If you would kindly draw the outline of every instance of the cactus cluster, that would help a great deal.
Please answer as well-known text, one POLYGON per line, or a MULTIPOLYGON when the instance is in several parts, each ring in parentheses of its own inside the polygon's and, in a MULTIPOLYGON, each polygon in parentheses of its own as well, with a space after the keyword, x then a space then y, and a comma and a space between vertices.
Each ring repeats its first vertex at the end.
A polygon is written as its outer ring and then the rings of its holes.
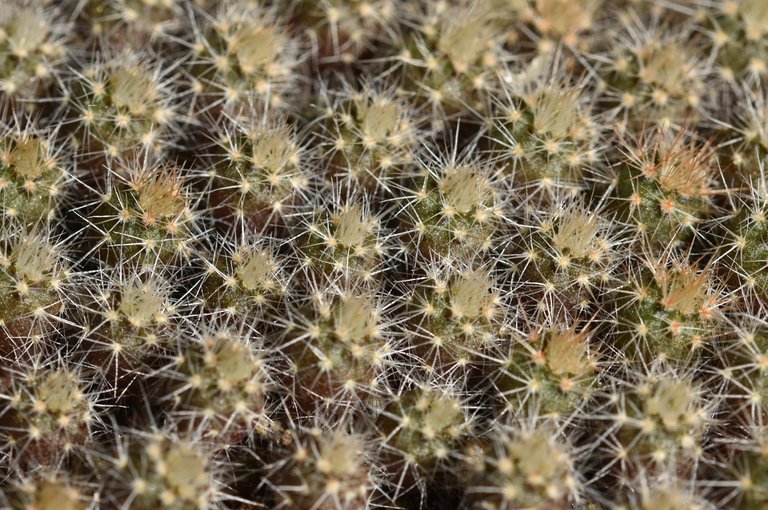
POLYGON ((0 0, 0 508, 12 510, 285 509, 646 510, 650 509, 768 509, 768 2, 756 0, 0 0))

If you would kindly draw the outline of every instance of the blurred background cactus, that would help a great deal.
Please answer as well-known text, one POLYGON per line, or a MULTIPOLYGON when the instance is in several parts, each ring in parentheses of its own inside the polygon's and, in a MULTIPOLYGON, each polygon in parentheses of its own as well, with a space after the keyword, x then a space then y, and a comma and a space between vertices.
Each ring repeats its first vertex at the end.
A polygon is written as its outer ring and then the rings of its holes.
POLYGON ((18 510, 283 509, 598 510, 764 509, 768 500, 768 2, 754 0, 0 0, 0 508, 18 510))

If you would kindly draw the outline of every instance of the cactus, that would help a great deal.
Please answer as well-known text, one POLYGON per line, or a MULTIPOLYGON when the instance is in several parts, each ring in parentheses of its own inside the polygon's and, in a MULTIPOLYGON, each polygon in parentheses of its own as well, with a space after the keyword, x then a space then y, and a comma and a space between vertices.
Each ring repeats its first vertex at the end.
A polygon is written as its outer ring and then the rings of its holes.
POLYGON ((371 210, 371 200, 367 193, 352 194, 345 201, 336 197, 345 193, 338 187, 334 187, 331 195, 335 208, 319 207, 309 215, 295 228, 298 251, 297 255, 302 265, 309 271, 324 275, 339 275, 348 280, 355 280, 368 283, 376 279, 385 256, 394 251, 392 247, 395 241, 371 210))
POLYGON ((69 86, 67 113, 73 120, 68 124, 73 127, 73 143, 78 148, 77 155, 84 163, 99 171, 102 160, 110 161, 118 157, 131 158, 143 151, 152 154, 161 154, 168 143, 172 142, 180 121, 172 82, 177 79, 170 70, 163 68, 148 55, 131 51, 105 56, 98 61, 76 71, 69 86))
POLYGON ((79 282, 82 294, 77 297, 74 325, 79 326, 79 349, 94 366, 113 393, 117 396, 118 386, 126 389, 131 385, 122 386, 124 378, 132 379, 134 371, 143 371, 159 362, 153 355, 161 352, 170 346, 174 331, 178 328, 188 303, 172 296, 172 286, 168 279, 154 274, 149 270, 120 269, 104 273, 97 280, 86 274, 78 276, 85 281, 79 282))
POLYGON ((243 243, 238 245, 228 242, 224 239, 218 239, 214 249, 202 255, 206 277, 202 285, 203 307, 212 314, 259 316, 262 310, 276 307, 290 291, 289 276, 285 261, 277 252, 274 241, 262 238, 257 241, 243 243))
POLYGON ((421 358, 430 370, 451 371, 482 359, 483 355, 503 333, 505 328, 501 290, 494 280, 494 274, 489 268, 446 264, 425 264, 426 280, 415 288, 415 295, 411 298, 414 317, 411 338, 415 354, 421 358))
POLYGON ((768 13, 763 2, 752 0, 746 0, 736 1, 730 0, 724 2, 711 12, 707 13, 712 19, 712 39, 711 43, 717 54, 718 71, 722 78, 729 81, 734 81, 738 79, 751 79, 764 77, 768 71, 768 47, 765 43, 765 37, 768 33, 768 13))
POLYGON ((520 508, 542 509, 547 508, 560 509, 568 508, 580 499, 582 487, 575 466, 575 453, 572 447, 562 442, 553 431, 546 429, 529 430, 525 427, 503 425, 488 436, 488 445, 479 451, 469 451, 466 462, 471 473, 466 493, 470 508, 491 508, 501 510, 520 508))
POLYGON ((407 184, 401 192, 403 199, 407 201, 400 215, 403 228, 413 240, 415 246, 424 256, 433 253, 438 256, 457 255, 474 250, 488 251, 495 246, 496 237, 502 237, 506 211, 500 197, 502 186, 489 166, 469 159, 465 160, 452 156, 448 160, 433 153, 428 160, 422 162, 420 170, 407 180, 407 184))
POLYGON ((274 8, 260 2, 248 2, 244 0, 230 0, 219 4, 213 17, 203 12, 193 15, 194 39, 187 43, 192 55, 190 73, 195 98, 203 111, 223 103, 235 109, 251 104, 278 107, 285 102, 294 76, 295 69, 299 62, 297 41, 287 30, 284 20, 274 8))
POLYGON ((569 323, 594 313, 601 305, 600 293, 615 284, 614 267, 620 247, 622 232, 609 223, 602 220, 599 211, 591 211, 578 201, 572 199, 553 202, 548 210, 535 209, 525 223, 532 227, 522 227, 519 255, 513 255, 517 260, 517 266, 524 279, 525 290, 534 300, 533 313, 542 313, 554 319, 559 318, 569 323))
POLYGON ((405 77, 405 86, 415 94, 420 102, 427 105, 440 115, 432 122, 439 128, 442 123, 441 115, 450 116, 474 110, 483 110, 489 94, 493 89, 493 76, 507 57, 503 47, 503 32, 494 21, 490 12, 470 2, 460 2, 450 5, 446 2, 437 2, 425 7, 417 6, 411 15, 417 29, 396 44, 396 56, 402 65, 405 77))
POLYGON ((216 462, 198 441, 182 438, 169 431, 156 431, 152 434, 128 433, 111 451, 105 452, 109 474, 107 486, 109 492, 107 497, 109 502, 116 505, 129 505, 133 508, 146 509, 160 507, 176 510, 191 508, 207 508, 217 505, 224 495, 219 492, 216 482, 216 462))
POLYGON ((327 407, 355 408, 377 395, 388 372, 395 363, 396 346, 391 325, 388 321, 387 311, 381 304, 385 297, 363 288, 344 290, 319 289, 303 309, 292 311, 287 321, 282 320, 285 337, 281 343, 281 350, 291 359, 291 370, 295 375, 296 402, 301 408, 327 407))
POLYGON ((32 465, 55 466, 61 456, 80 455, 83 448, 89 446, 92 426, 97 422, 96 395, 88 392, 84 375, 70 371, 66 366, 48 367, 42 365, 41 357, 13 368, 4 370, 0 391, 3 399, 0 435, 11 450, 10 456, 21 465, 32 465))
POLYGON ((731 445, 732 455, 738 455, 733 476, 736 489, 734 508, 748 510, 763 507, 768 500, 768 493, 766 489, 766 478, 768 474, 768 446, 765 427, 761 425, 754 425, 747 428, 747 436, 745 440, 731 445))
POLYGON ((265 483, 276 488, 273 508, 294 508, 300 510, 319 508, 329 508, 349 509, 366 507, 379 497, 376 476, 369 468, 370 447, 363 436, 337 428, 316 427, 306 430, 299 429, 291 439, 290 447, 277 453, 277 459, 266 467, 265 483))
POLYGON ((332 65, 340 62, 346 64, 356 63, 378 45, 391 44, 394 27, 399 21, 396 17, 397 9, 393 0, 332 0, 319 4, 310 0, 301 0, 297 2, 280 2, 288 4, 285 8, 294 20, 297 28, 304 32, 310 41, 313 54, 321 64, 332 65))
POLYGON ((57 336, 64 309, 67 303, 64 293, 70 275, 62 245, 55 242, 49 229, 34 230, 21 228, 5 227, 2 240, 2 254, 0 258, 0 318, 0 351, 4 355, 14 354, 18 355, 45 348, 47 343, 57 336))
POLYGON ((0 211, 6 216, 23 225, 33 225, 41 221, 55 219, 58 214, 58 206, 70 180, 69 174, 57 157, 58 150, 51 146, 50 140, 56 134, 36 129, 32 123, 28 127, 22 128, 17 125, 6 127, 0 136, 0 211))
POLYGON ((723 124, 718 133, 718 137, 724 147, 721 156, 728 180, 737 188, 744 186, 760 189, 766 160, 768 159, 768 108, 765 87, 745 88, 737 96, 735 107, 730 115, 724 115, 720 120, 723 124))
POLYGON ((531 416, 549 416, 555 419, 573 420, 585 407, 599 387, 596 375, 599 365, 590 343, 591 332, 586 328, 579 331, 575 327, 567 328, 551 328, 533 331, 526 335, 513 335, 506 348, 500 346, 492 358, 497 365, 494 374, 494 388, 504 400, 504 410, 513 413, 523 412, 531 416))
POLYGON ((299 210, 305 198, 303 194, 308 186, 308 178, 304 170, 304 152, 290 125, 284 122, 264 123, 251 126, 235 119, 230 119, 224 124, 218 126, 215 143, 208 158, 206 176, 210 182, 208 203, 216 217, 220 218, 223 230, 244 231, 268 231, 285 224, 287 220, 299 210))
POLYGON ((655 475, 663 474, 667 469, 677 470, 682 480, 696 478, 698 466, 706 461, 707 451, 706 434, 714 424, 714 412, 720 401, 715 393, 715 398, 704 399, 705 385, 694 380, 689 370, 668 368, 660 363, 655 363, 630 380, 618 382, 608 402, 611 410, 607 417, 612 423, 609 439, 604 447, 616 472, 616 489, 632 483, 632 479, 642 471, 655 475))
POLYGON ((452 455, 459 450, 471 435, 473 423, 464 397, 451 387, 450 383, 428 382, 419 384, 412 388, 404 388, 388 397, 378 421, 377 427, 384 438, 382 442, 382 454, 392 458, 390 469, 399 472, 398 476, 413 479, 416 484, 424 476, 433 477, 449 468, 452 455))
POLYGON ((182 3, 175 0, 107 0, 106 2, 89 0, 80 5, 77 12, 78 22, 86 27, 86 35, 95 39, 100 44, 121 43, 138 50, 143 46, 165 40, 177 35, 183 24, 179 19, 182 15, 181 9, 182 3))
POLYGON ((169 264, 190 258, 199 224, 195 213, 193 199, 188 190, 188 180, 180 169, 167 165, 147 165, 140 162, 129 166, 119 166, 110 172, 103 190, 98 188, 88 191, 98 194, 93 203, 76 212, 86 225, 83 234, 83 250, 89 256, 95 252, 100 262, 108 266, 115 266, 118 262, 131 264, 135 267, 149 267, 160 261, 169 264))
POLYGON ((768 378, 765 370, 768 365, 768 332, 764 310, 760 310, 754 315, 742 312, 741 316, 736 317, 733 324, 726 331, 723 353, 723 363, 722 374, 724 379, 729 386, 729 396, 735 407, 748 413, 754 422, 761 423, 763 418, 768 416, 768 378))
POLYGON ((662 25, 650 25, 631 11, 620 16, 621 26, 616 28, 606 55, 602 59, 608 64, 600 67, 600 77, 604 80, 605 96, 610 102, 621 127, 635 131, 638 125, 650 124, 664 128, 679 126, 686 121, 697 116, 706 90, 701 76, 709 69, 698 51, 694 33, 695 25, 688 20, 677 25, 675 31, 666 31, 662 25))
POLYGON ((694 360, 705 350, 711 348, 711 342, 722 325, 722 316, 720 312, 725 296, 719 286, 711 268, 699 268, 695 265, 668 256, 658 258, 650 257, 640 266, 637 278, 629 282, 619 296, 619 306, 618 319, 620 327, 617 340, 628 351, 627 356, 641 359, 648 363, 655 359, 670 360, 685 362, 694 360))
POLYGON ((526 69, 516 73, 511 68, 504 73, 488 136, 492 148, 497 152, 500 163, 505 166, 505 171, 513 175, 515 181, 536 191, 541 190, 549 194, 558 189, 576 190, 580 187, 586 169, 598 159, 600 132, 598 120, 592 114, 589 104, 590 98, 584 86, 571 86, 564 80, 545 77, 558 71, 559 62, 551 58, 545 59, 540 57, 526 69))
POLYGON ((0 503, 5 508, 16 510, 32 508, 43 510, 84 510, 96 500, 95 496, 83 481, 55 470, 41 470, 29 476, 14 477, 8 487, 6 493, 0 496, 0 503))
POLYGON ((212 438, 219 438, 226 445, 233 444, 250 434, 265 435, 271 433, 272 425, 267 400, 268 393, 274 385, 271 364, 263 349, 259 347, 253 333, 247 330, 241 332, 231 326, 213 331, 201 338, 177 346, 176 354, 172 355, 174 372, 168 378, 163 398, 172 399, 174 406, 170 416, 175 416, 178 423, 189 422, 189 426, 201 431, 201 435, 212 438))
POLYGON ((539 42, 539 47, 542 51, 547 49, 546 41, 559 39, 565 44, 577 51, 584 51, 590 40, 586 33, 593 29, 596 16, 604 2, 600 0, 579 0, 575 2, 570 2, 563 0, 530 0, 524 3, 530 4, 522 12, 523 19, 530 19, 533 25, 543 35, 543 40, 539 42))
POLYGON ((617 169, 617 175, 611 180, 615 188, 611 202, 614 209, 622 219, 647 236, 651 244, 663 248, 669 245, 682 246, 694 238, 702 223, 713 210, 713 152, 708 147, 686 142, 680 135, 674 138, 661 132, 629 145, 627 161, 617 169))
POLYGON ((386 192, 392 186, 391 181, 396 180, 413 160, 413 151, 421 137, 418 127, 420 120, 415 114, 407 101, 399 97, 392 91, 375 84, 365 86, 359 91, 348 85, 341 94, 324 97, 319 113, 323 120, 323 128, 317 137, 326 154, 329 175, 373 191, 381 188, 386 192))
POLYGON ((683 480, 678 480, 674 472, 670 472, 654 477, 645 472, 639 475, 635 484, 639 489, 629 493, 622 508, 627 508, 633 510, 647 510, 651 509, 670 510, 680 508, 690 508, 711 509, 716 507, 708 496, 706 486, 708 481, 702 481, 698 483, 689 483, 683 480))
POLYGON ((45 6, 43 2, 26 3, 12 0, 6 7, 0 20, 0 102, 33 110, 38 105, 34 99, 46 96, 46 89, 51 86, 60 71, 60 66, 67 55, 66 35, 68 28, 56 14, 56 10, 45 6))
POLYGON ((768 271, 766 271, 766 241, 768 234, 768 221, 766 221, 766 193, 768 189, 762 170, 760 176, 754 180, 749 193, 744 196, 736 196, 732 216, 725 222, 719 233, 722 237, 717 249, 718 255, 728 260, 726 278, 733 286, 755 296, 764 296, 768 289, 768 271))

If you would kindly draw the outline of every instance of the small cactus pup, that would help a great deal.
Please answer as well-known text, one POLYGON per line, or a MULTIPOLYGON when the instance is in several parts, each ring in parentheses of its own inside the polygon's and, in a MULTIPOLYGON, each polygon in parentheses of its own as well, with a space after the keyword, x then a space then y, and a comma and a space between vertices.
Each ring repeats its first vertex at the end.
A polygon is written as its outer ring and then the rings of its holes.
POLYGON ((647 27, 638 16, 621 15, 622 26, 607 38, 613 44, 606 49, 609 55, 599 57, 603 64, 596 69, 603 82, 604 98, 608 104, 613 105, 612 112, 616 117, 620 127, 630 130, 641 129, 650 124, 663 128, 676 127, 697 120, 700 116, 701 103, 706 90, 703 77, 708 73, 710 64, 702 58, 695 32, 696 26, 689 22, 679 23, 671 30, 660 23, 647 27))
POLYGON ((745 296, 751 297, 758 302, 768 296, 768 181, 762 169, 760 176, 747 181, 749 192, 735 193, 733 202, 735 206, 730 217, 716 234, 720 234, 721 240, 716 249, 717 255, 726 261, 722 265, 727 283, 745 296))
POLYGON ((711 344, 721 330, 724 322, 723 308, 726 297, 712 267, 699 268, 697 264, 692 264, 680 257, 673 256, 645 257, 640 266, 630 269, 636 276, 632 277, 625 287, 616 291, 619 309, 617 318, 618 324, 616 341, 625 351, 629 360, 641 360, 648 364, 657 359, 695 364, 702 352, 711 350, 711 344))
POLYGON ((48 2, 25 2, 18 0, 10 0, 4 3, 3 11, 0 15, 0 105, 10 105, 16 108, 31 110, 41 106, 50 92, 50 85, 54 82, 60 66, 67 56, 66 37, 67 26, 57 14, 56 9, 43 6, 48 2))
MULTIPOLYGON (((561 43, 577 53, 585 52, 590 50, 592 41, 596 38, 593 33, 596 15, 600 12, 604 0, 522 0, 507 3, 520 6, 520 17, 535 28, 539 36, 537 43, 537 48, 540 53, 546 53, 554 50, 557 44, 561 43)), ((487 3, 499 2, 504 0, 486 0, 487 3)))
POLYGON ((759 0, 726 0, 713 6, 707 14, 712 21, 711 44, 717 54, 716 63, 718 72, 725 81, 730 82, 741 80, 748 82, 758 81, 765 78, 768 73, 768 10, 765 3, 759 0))
POLYGON ((87 191, 96 197, 75 211, 85 225, 81 237, 81 250, 87 258, 95 255, 98 262, 110 267, 120 264, 142 267, 152 266, 159 261, 168 266, 188 259, 193 253, 193 245, 199 234, 200 222, 194 209, 199 196, 195 197, 190 190, 189 181, 183 169, 163 163, 135 162, 127 165, 121 164, 111 167, 105 183, 87 191))
MULTIPOLYGON (((768 318, 764 307, 757 310, 740 310, 734 316, 729 328, 725 332, 722 348, 722 374, 730 389, 728 397, 736 408, 750 416, 753 421, 761 422, 768 420, 768 318)), ((749 302, 745 306, 752 306, 749 302)))
POLYGON ((226 496, 222 491, 224 474, 219 460, 208 451, 208 445, 202 437, 180 435, 171 430, 141 430, 127 429, 116 435, 116 443, 110 450, 103 453, 107 460, 108 475, 104 479, 106 499, 116 507, 131 508, 142 510, 158 508, 177 510, 220 508, 226 496))
POLYGON ((300 62, 298 41, 274 7, 242 0, 231 0, 219 3, 213 15, 201 11, 192 16, 194 38, 189 47, 191 54, 189 72, 196 101, 202 110, 213 108, 215 112, 224 105, 236 111, 242 106, 255 105, 264 108, 278 109, 285 105, 287 96, 296 92, 291 89, 296 77, 296 69, 300 62))
POLYGON ((188 299, 173 297, 173 279, 164 277, 152 270, 136 270, 122 267, 116 269, 99 271, 96 277, 84 274, 77 288, 80 293, 74 322, 80 327, 82 339, 79 343, 79 349, 85 357, 96 369, 96 373, 101 375, 104 384, 116 395, 129 387, 135 382, 137 373, 146 373, 150 367, 160 362, 156 355, 169 347, 189 305, 188 299))
POLYGON ((296 389, 295 401, 300 408, 310 410, 319 408, 349 412, 373 401, 382 390, 382 386, 395 364, 395 357, 399 352, 391 316, 397 303, 389 295, 365 287, 341 289, 330 286, 326 288, 319 287, 297 310, 289 310, 287 317, 276 319, 285 331, 279 347, 290 360, 294 383, 287 385, 296 389))
POLYGON ((406 325, 413 352, 430 371, 434 370, 443 373, 464 370, 481 361, 490 348, 503 336, 506 328, 500 276, 490 267, 477 261, 462 263, 430 263, 419 260, 426 278, 416 283, 413 295, 409 296, 411 320, 406 325))
POLYGON ((307 156, 293 127, 285 121, 242 121, 232 117, 226 117, 215 124, 214 143, 205 158, 203 175, 208 181, 208 204, 217 220, 217 225, 221 231, 237 233, 248 232, 268 232, 277 230, 299 211, 307 200, 306 195, 310 184, 306 169, 307 156))
POLYGON ((70 179, 61 154, 61 148, 52 146, 51 141, 57 133, 47 130, 36 129, 30 121, 26 127, 21 127, 18 121, 13 125, 0 128, 0 213, 14 221, 24 225, 32 225, 41 221, 52 220, 57 217, 59 203, 70 179))
POLYGON ((197 430, 200 436, 208 438, 212 446, 220 445, 225 448, 250 436, 268 436, 273 429, 267 402, 268 393, 273 387, 272 363, 255 332, 246 326, 225 325, 218 328, 214 325, 202 324, 197 337, 178 342, 175 348, 170 349, 171 364, 162 370, 160 395, 162 400, 169 400, 173 406, 168 416, 179 426, 197 430))
POLYGON ((533 329, 525 335, 521 332, 512 332, 509 342, 499 342, 498 347, 491 356, 494 364, 491 374, 495 391, 502 397, 503 412, 532 417, 546 417, 553 420, 575 421, 578 414, 583 411, 598 389, 599 366, 595 348, 589 344, 593 333, 587 328, 554 326, 533 329))
POLYGON ((692 371, 686 368, 676 369, 659 362, 629 374, 625 381, 616 381, 610 391, 606 409, 599 411, 597 419, 609 418, 610 431, 600 448, 613 466, 611 476, 615 477, 611 485, 617 491, 630 486, 634 478, 644 471, 652 476, 657 476, 674 468, 682 479, 692 479, 697 476, 699 465, 707 461, 707 433, 715 422, 715 412, 722 400, 719 392, 694 379, 692 371))
POLYGON ((382 190, 385 194, 392 191, 390 181, 396 180, 413 160, 413 152, 421 137, 417 127, 421 120, 407 100, 398 96, 392 91, 374 82, 358 89, 346 83, 342 92, 327 91, 321 96, 323 101, 319 107, 322 117, 321 128, 317 136, 323 157, 328 167, 328 173, 333 178, 338 178, 355 186, 375 192, 382 190))
POLYGON ((713 491, 707 487, 709 480, 689 480, 679 477, 674 471, 674 466, 667 471, 655 476, 649 473, 640 473, 631 484, 634 490, 629 490, 620 497, 620 508, 630 510, 677 510, 682 508, 700 510, 714 510, 719 507, 714 503, 714 498, 710 498, 708 493, 713 491))
POLYGON ((64 363, 48 364, 42 356, 4 369, 0 375, 0 437, 14 463, 23 466, 43 465, 53 467, 71 455, 83 455, 81 449, 91 446, 91 429, 98 416, 96 406, 96 395, 88 391, 88 383, 82 371, 71 368, 64 363))
POLYGON ((179 82, 178 71, 174 66, 162 66, 155 56, 139 52, 126 51, 114 54, 104 53, 91 62, 74 71, 67 84, 68 91, 67 110, 70 119, 65 125, 72 133, 71 143, 76 147, 76 157, 82 168, 98 174, 104 165, 119 157, 127 159, 133 158, 142 153, 158 156, 164 153, 179 135, 181 118, 178 112, 178 94, 172 83, 179 82))
POLYGON ((276 239, 259 236, 252 240, 248 239, 241 243, 232 243, 224 236, 216 236, 214 240, 213 248, 202 252, 199 258, 203 261, 205 274, 201 286, 203 310, 214 316, 251 317, 260 318, 277 309, 291 290, 289 269, 287 258, 279 253, 276 239))
POLYGON ((400 480, 395 494, 402 494, 407 499, 414 496, 413 489, 420 493, 426 492, 430 483, 451 480, 456 462, 455 455, 462 450, 472 436, 474 423, 467 397, 456 382, 431 381, 407 383, 383 399, 383 409, 378 417, 377 428, 382 438, 380 454, 387 469, 394 480, 400 480))
POLYGON ((13 510, 87 510, 96 501, 94 491, 86 478, 71 474, 57 468, 38 468, 32 473, 21 473, 15 474, 8 480, 3 492, 0 496, 0 506, 13 510))
POLYGON ((46 227, 29 229, 4 225, 0 234, 0 354, 6 356, 12 353, 14 357, 21 357, 45 348, 58 334, 68 300, 64 294, 70 275, 63 245, 56 242, 46 227))
POLYGON ((708 216, 716 210, 712 198, 717 192, 714 179, 716 161, 714 153, 710 147, 686 140, 684 135, 670 136, 670 132, 652 131, 645 139, 625 143, 626 159, 619 165, 610 181, 614 189, 609 202, 610 207, 619 215, 620 219, 641 233, 653 248, 658 251, 669 246, 684 247, 696 237, 708 216))
POLYGON ((522 280, 523 302, 533 316, 542 316, 543 320, 556 319, 568 324, 581 319, 587 319, 601 308, 603 295, 616 281, 616 266, 623 249, 621 238, 624 230, 607 220, 600 208, 589 208, 581 200, 567 198, 554 200, 545 207, 528 207, 524 213, 526 227, 520 227, 519 252, 513 256, 522 280))
POLYGON ((413 24, 416 29, 406 33, 402 40, 397 42, 394 47, 404 75, 404 88, 414 93, 418 102, 432 108, 435 113, 434 120, 435 128, 443 128, 442 116, 448 118, 486 111, 487 100, 494 88, 495 76, 508 56, 504 47, 505 29, 494 21, 494 13, 474 3, 431 2, 409 14, 407 22, 413 24))
POLYGON ((279 449, 271 454, 273 461, 265 467, 265 474, 262 483, 272 489, 273 499, 270 503, 270 508, 299 510, 332 509, 357 509, 368 508, 381 497, 379 491, 381 482, 372 464, 371 444, 363 434, 346 431, 341 425, 332 426, 322 423, 310 428, 300 427, 292 429, 288 446, 279 449))
POLYGON ((334 186, 329 197, 326 197, 292 229, 296 233, 293 237, 296 241, 296 257, 307 272, 328 277, 341 277, 348 281, 356 281, 368 283, 376 281, 386 262, 386 255, 393 255, 396 241, 395 235, 383 225, 384 215, 376 209, 377 202, 366 192, 354 192, 347 194, 338 186, 334 186))
POLYGON ((732 495, 735 502, 732 507, 741 510, 758 510, 764 508, 768 503, 768 428, 760 421, 747 426, 746 431, 748 437, 739 439, 729 444, 730 454, 729 458, 734 469, 732 483, 734 495, 732 495))
POLYGON ((465 492, 467 508, 476 509, 511 510, 521 508, 541 510, 551 509, 566 510, 581 501, 583 489, 579 474, 576 468, 577 451, 562 439, 554 427, 545 425, 529 426, 525 424, 520 427, 504 423, 496 426, 484 439, 485 446, 474 445, 467 450, 465 462, 468 473, 465 492))
POLYGON ((543 200, 557 190, 575 191, 583 187, 586 170, 597 162, 601 149, 599 124, 591 108, 594 99, 583 84, 571 85, 561 77, 546 78, 553 73, 562 73, 560 61, 538 57, 524 70, 517 72, 510 68, 504 72, 499 86, 500 92, 495 99, 487 140, 498 162, 516 183, 526 188, 533 195, 543 194, 543 200))
POLYGON ((503 181, 488 163, 467 157, 445 156, 432 153, 417 163, 418 167, 398 192, 404 203, 398 214, 401 226, 410 239, 414 248, 426 257, 458 256, 469 251, 488 251, 499 248, 509 234, 504 228, 507 222, 503 181))

